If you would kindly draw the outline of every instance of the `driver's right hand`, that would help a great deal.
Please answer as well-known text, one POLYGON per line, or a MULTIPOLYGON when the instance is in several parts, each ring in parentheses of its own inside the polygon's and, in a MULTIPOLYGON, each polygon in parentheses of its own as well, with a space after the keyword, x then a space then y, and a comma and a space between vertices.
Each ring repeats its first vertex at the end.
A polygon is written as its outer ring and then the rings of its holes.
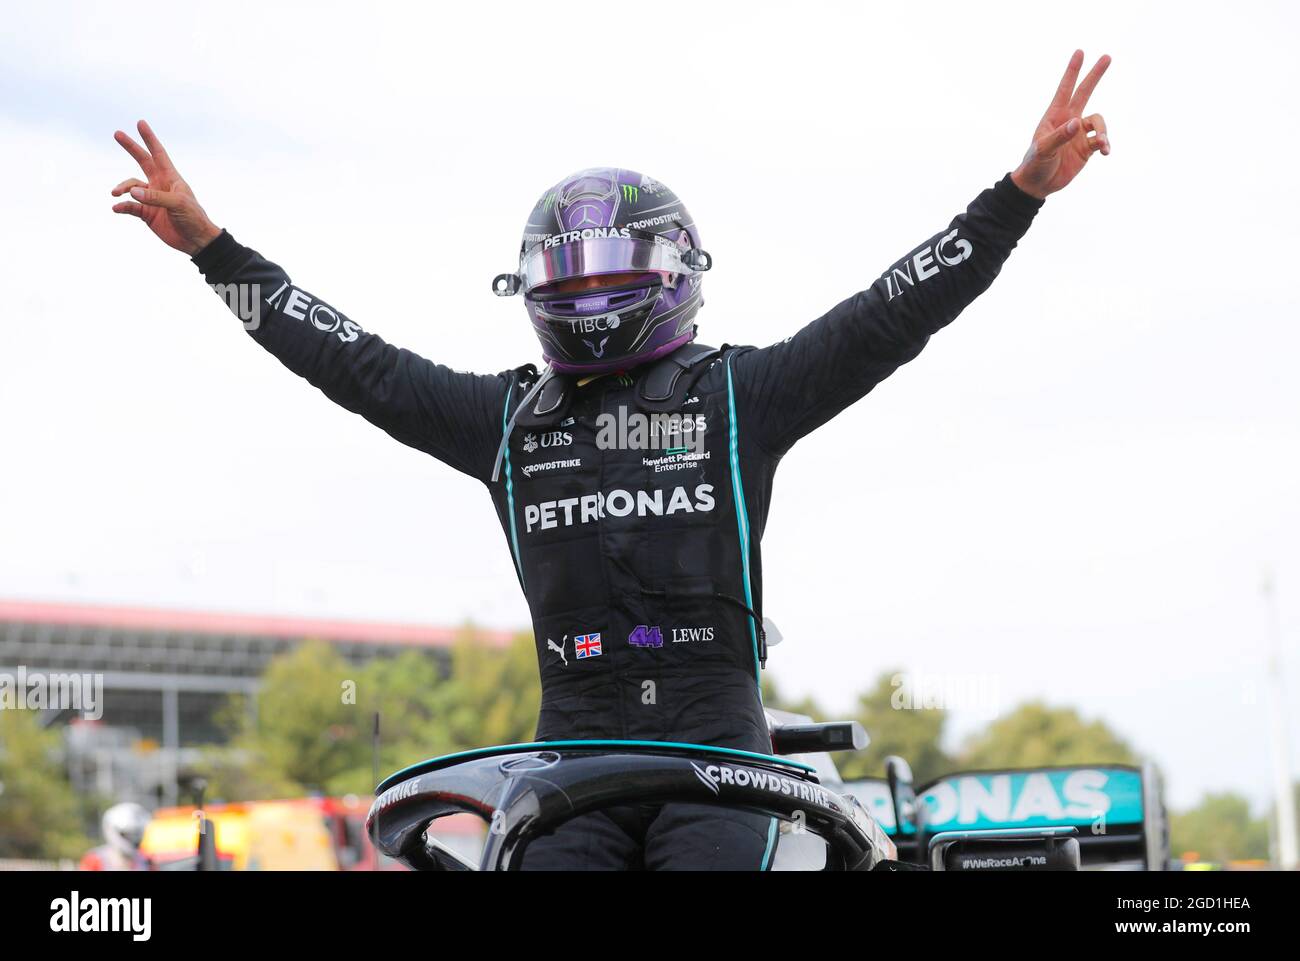
POLYGON ((176 170, 163 146, 146 121, 140 120, 137 126, 146 146, 142 146, 121 130, 115 132, 114 138, 139 164, 148 181, 131 178, 123 181, 111 191, 116 198, 128 192, 133 200, 120 202, 111 207, 114 212, 138 217, 166 244, 191 256, 196 254, 221 233, 208 217, 191 190, 176 170))

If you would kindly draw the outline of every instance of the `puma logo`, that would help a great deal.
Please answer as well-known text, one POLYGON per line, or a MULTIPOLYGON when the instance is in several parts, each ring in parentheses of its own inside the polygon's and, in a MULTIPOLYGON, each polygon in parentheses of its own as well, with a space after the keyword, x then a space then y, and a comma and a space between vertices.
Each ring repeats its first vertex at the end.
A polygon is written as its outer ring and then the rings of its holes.
POLYGON ((567 638, 567 633, 558 645, 548 637, 547 642, 548 649, 560 654, 563 663, 567 668, 567 658, 564 645, 567 638))

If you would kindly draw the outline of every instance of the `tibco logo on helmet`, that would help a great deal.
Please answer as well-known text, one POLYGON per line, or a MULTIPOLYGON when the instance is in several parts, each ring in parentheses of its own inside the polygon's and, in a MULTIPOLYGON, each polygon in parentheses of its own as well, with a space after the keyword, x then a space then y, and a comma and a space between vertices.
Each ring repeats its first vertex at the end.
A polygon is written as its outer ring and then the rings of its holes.
POLYGON ((624 370, 666 354, 695 338, 695 317, 702 303, 700 275, 711 267, 711 257, 701 248, 699 234, 687 210, 670 189, 638 172, 617 168, 592 168, 570 175, 542 194, 524 227, 517 273, 497 275, 492 290, 501 297, 521 293, 545 360, 556 372, 590 374, 624 370), (558 281, 619 274, 618 281, 586 291, 555 290, 558 281))

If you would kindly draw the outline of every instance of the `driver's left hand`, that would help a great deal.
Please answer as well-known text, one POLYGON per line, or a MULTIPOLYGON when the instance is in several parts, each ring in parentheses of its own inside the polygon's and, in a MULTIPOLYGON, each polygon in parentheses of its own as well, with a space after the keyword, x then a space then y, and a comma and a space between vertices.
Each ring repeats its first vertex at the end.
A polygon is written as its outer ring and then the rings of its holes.
POLYGON ((1111 57, 1103 55, 1076 89, 1075 84, 1084 59, 1083 50, 1076 50, 1072 56, 1054 97, 1038 125, 1032 143, 1021 164, 1011 175, 1014 183, 1022 190, 1039 199, 1064 188, 1075 178, 1094 153, 1109 154, 1111 147, 1104 119, 1097 113, 1084 116, 1083 112, 1094 89, 1111 62, 1111 57))

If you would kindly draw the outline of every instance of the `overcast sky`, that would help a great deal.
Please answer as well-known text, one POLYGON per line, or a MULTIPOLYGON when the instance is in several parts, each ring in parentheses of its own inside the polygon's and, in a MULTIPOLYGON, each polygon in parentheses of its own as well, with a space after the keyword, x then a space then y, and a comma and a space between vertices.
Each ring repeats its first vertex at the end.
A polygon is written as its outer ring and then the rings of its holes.
MULTIPOLYGON (((110 214, 110 187, 138 171, 111 135, 147 117, 212 218, 371 331, 450 366, 493 372, 538 358, 521 303, 490 296, 490 277, 512 267, 525 215, 545 186, 586 165, 624 165, 665 181, 686 201, 715 260, 700 321, 703 341, 766 344, 788 335, 876 277, 1017 163, 1073 49, 1115 58, 1091 105, 1106 116, 1114 148, 1047 204, 996 283, 909 366, 796 448, 782 464, 764 547, 767 612, 787 637, 768 663, 781 686, 840 710, 884 668, 992 677, 1006 707, 1033 696, 1103 718, 1164 766, 1173 802, 1229 786, 1265 799, 1270 777, 1262 683, 1268 623, 1258 584, 1266 566, 1275 572, 1291 704, 1291 763, 1300 774, 1300 398, 1296 283, 1297 15, 1294 3, 1142 4, 725 4, 221 5, 26 4, 9 10, 0 44, 0 127, 5 178, 0 263, 7 293, 0 347, 0 596, 518 627, 529 621, 490 502, 481 486, 335 407, 250 341, 184 256, 161 245, 140 222, 110 214)), ((969 709, 954 714, 954 738, 984 723, 969 709)))

